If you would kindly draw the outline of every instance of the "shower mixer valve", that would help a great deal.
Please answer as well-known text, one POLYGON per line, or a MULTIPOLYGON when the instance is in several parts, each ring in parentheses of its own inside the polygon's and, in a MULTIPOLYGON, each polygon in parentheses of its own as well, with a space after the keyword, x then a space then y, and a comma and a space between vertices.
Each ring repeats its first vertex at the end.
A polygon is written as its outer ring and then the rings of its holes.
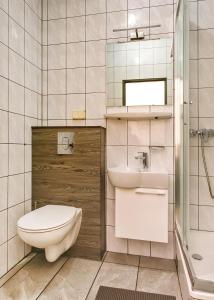
POLYGON ((193 137, 198 135, 199 137, 200 135, 201 143, 201 151, 203 162, 206 178, 210 195, 211 198, 214 199, 214 194, 212 190, 212 187, 211 182, 209 176, 208 168, 205 153, 205 147, 204 143, 208 142, 209 137, 214 137, 214 129, 207 129, 203 128, 198 130, 190 129, 190 136, 193 137))
POLYGON ((208 129, 205 128, 197 130, 193 129, 190 129, 190 136, 193 137, 197 136, 198 135, 202 138, 204 142, 208 142, 208 138, 210 137, 214 137, 214 129, 208 129))

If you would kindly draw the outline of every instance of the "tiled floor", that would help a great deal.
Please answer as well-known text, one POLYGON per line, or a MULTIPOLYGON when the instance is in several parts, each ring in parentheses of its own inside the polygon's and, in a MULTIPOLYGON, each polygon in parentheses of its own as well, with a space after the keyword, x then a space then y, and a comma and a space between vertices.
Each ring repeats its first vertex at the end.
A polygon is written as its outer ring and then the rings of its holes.
POLYGON ((108 253, 103 262, 77 258, 73 258, 61 257, 56 263, 48 263, 44 258, 43 254, 39 254, 35 257, 8 281, 4 284, 0 290, 0 300, 32 300, 36 299, 43 300, 49 299, 54 300, 94 300, 97 292, 100 285, 123 288, 134 290, 151 292, 176 296, 176 300, 182 300, 175 265, 173 261, 122 254, 108 253))

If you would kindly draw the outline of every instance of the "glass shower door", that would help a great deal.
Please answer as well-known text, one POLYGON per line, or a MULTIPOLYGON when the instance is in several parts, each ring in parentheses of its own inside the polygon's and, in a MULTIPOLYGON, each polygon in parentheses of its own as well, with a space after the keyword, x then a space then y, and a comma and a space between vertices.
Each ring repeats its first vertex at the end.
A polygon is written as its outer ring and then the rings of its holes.
MULTIPOLYGON (((188 0, 180 0, 176 18, 175 43, 175 180, 176 214, 176 225, 183 251, 185 254, 186 261, 194 289, 209 292, 211 294, 209 299, 213 299, 214 287, 214 230, 209 230, 210 227, 205 225, 212 223, 212 214, 209 218, 209 213, 212 205, 206 207, 204 212, 202 208, 203 203, 213 203, 212 195, 213 181, 209 187, 211 178, 214 178, 213 173, 208 173, 212 165, 212 152, 208 155, 209 149, 208 138, 212 136, 212 131, 208 130, 209 123, 203 128, 198 131, 197 127, 200 122, 200 110, 198 111, 197 120, 197 126, 194 121, 191 129, 192 137, 199 138, 199 143, 197 147, 190 147, 190 133, 189 94, 189 31, 188 0), (191 211, 192 228, 190 229, 189 215, 190 205, 190 199, 195 204, 191 204, 196 209, 191 211), (189 162, 190 152, 193 156, 191 170, 191 181, 189 180, 190 172, 189 162), (191 188, 193 195, 188 192, 191 188), (202 146, 205 146, 204 151, 202 146), (193 177, 195 181, 192 181, 193 177)), ((194 13, 197 17, 198 10, 190 13, 194 13)), ((208 46, 206 41, 204 46, 208 46)), ((205 101, 202 105, 206 105, 205 101)), ((211 110, 211 106, 207 109, 211 110)), ((196 45, 199 45, 197 40, 196 45)), ((192 69, 191 72, 196 72, 192 69)), ((195 82, 196 87, 198 82, 195 82)))
POLYGON ((176 224, 185 249, 188 249, 189 216, 189 68, 188 70, 189 62, 189 29, 188 6, 188 0, 180 0, 178 6, 176 19, 175 50, 175 186, 176 208, 176 224))

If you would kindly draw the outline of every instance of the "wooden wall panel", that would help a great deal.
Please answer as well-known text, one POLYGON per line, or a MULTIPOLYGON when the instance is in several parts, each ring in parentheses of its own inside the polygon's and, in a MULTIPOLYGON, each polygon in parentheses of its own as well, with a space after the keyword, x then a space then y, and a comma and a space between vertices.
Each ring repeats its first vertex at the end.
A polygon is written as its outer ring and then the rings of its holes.
POLYGON ((71 255, 96 259, 101 259, 105 251, 105 129, 101 127, 34 127, 32 137, 32 186, 33 210, 36 202, 37 208, 48 204, 65 205, 79 207, 83 209, 83 217, 81 229, 76 244, 67 252, 71 255), (57 155, 57 135, 59 131, 71 131, 75 133, 74 148, 74 153, 70 155, 57 155))

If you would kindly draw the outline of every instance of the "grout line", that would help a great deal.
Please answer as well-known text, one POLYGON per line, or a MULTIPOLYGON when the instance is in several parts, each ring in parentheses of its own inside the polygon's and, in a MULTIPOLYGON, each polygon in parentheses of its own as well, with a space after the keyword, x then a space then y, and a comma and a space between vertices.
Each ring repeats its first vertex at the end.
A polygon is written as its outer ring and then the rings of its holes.
POLYGON ((180 278, 177 265, 176 263, 176 271, 178 282, 179 289, 181 297, 181 300, 185 300, 183 297, 182 290, 181 281, 180 283, 180 278))
POLYGON ((32 252, 23 258, 16 264, 10 269, 9 268, 8 272, 3 275, 0 279, 1 282, 2 278, 4 278, 5 274, 6 275, 21 263, 22 263, 22 261, 28 258, 28 256, 32 255, 32 258, 31 258, 19 269, 10 277, 6 280, 2 286, 0 286, 0 288, 2 287, 9 281, 20 271, 35 258, 38 254, 33 255, 34 252, 32 252))
POLYGON ((141 255, 139 255, 139 260, 138 265, 137 276, 136 281, 135 292, 137 289, 138 282, 140 267, 141 255))
MULTIPOLYGON (((123 265, 130 267, 136 267, 136 268, 140 266, 136 265, 138 266, 125 263, 123 263, 108 261, 103 261, 107 264, 112 264, 116 265, 125 266, 123 265)), ((133 255, 131 254, 123 253, 119 253, 115 252, 118 254, 133 255)))
MULTIPOLYGON (((173 141, 173 173, 175 173, 175 162, 174 164, 175 156, 175 116, 175 86, 174 82, 175 78, 175 55, 173 55, 172 70, 173 88, 173 123, 172 127, 173 125, 172 131, 173 129, 173 138, 172 143, 173 141)), ((173 176, 172 186, 173 192, 173 202, 174 204, 175 196, 175 176, 173 176)), ((175 31, 175 11, 176 3, 174 3, 173 16, 173 31, 175 31)), ((175 33, 173 36, 173 53, 175 53, 175 33)), ((175 222, 175 207, 174 205, 173 216, 173 221, 175 222)), ((174 250, 175 252, 175 247, 174 250)), ((174 224, 175 227, 175 223, 174 224)))
MULTIPOLYGON (((8 160, 7 164, 8 168, 7 173, 7 242, 6 240, 7 246, 7 270, 6 274, 9 270, 9 264, 8 243, 9 229, 8 231, 9 225, 9 208, 8 210, 9 202, 9 178, 8 176, 10 172, 9 171, 9 145, 8 146, 7 151, 8 156, 8 160)), ((8 100, 7 98, 8 105, 8 145, 10 139, 9 136, 10 126, 9 117, 10 97, 9 80, 9 67, 10 61, 9 50, 9 46, 8 48, 8 83, 7 81, 8 89, 8 100)), ((9 24, 9 16, 8 18, 8 45, 10 44, 9 41, 9 29, 10 31, 9 24)), ((10 1, 8 1, 8 12, 10 9, 10 1)))
POLYGON ((84 75, 85 79, 85 97, 84 95, 85 99, 85 118, 84 123, 86 126, 87 110, 87 102, 86 104, 87 98, 87 93, 86 95, 87 87, 87 82, 86 65, 87 61, 86 60, 87 53, 86 49, 87 45, 86 39, 87 41, 86 34, 87 30, 86 21, 86 2, 87 0, 84 1, 85 6, 85 10, 84 13, 85 11, 84 22, 85 23, 84 26, 85 26, 84 37, 85 53, 84 64, 85 68, 84 73, 85 71, 84 75))
POLYGON ((32 173, 32 171, 28 171, 21 173, 9 174, 4 176, 0 176, 0 179, 4 178, 8 178, 14 176, 21 175, 25 175, 23 174, 27 173, 25 174, 32 173))
MULTIPOLYGON (((99 274, 104 262, 104 258, 101 262, 101 264, 95 276, 93 281, 92 282, 91 287, 90 287, 85 299, 86 300, 87 300, 87 299, 89 295, 96 280, 99 274)), ((105 255, 106 257, 106 254, 105 255)))
MULTIPOLYGON (((28 90, 38 95, 41 95, 41 93, 37 92, 36 91, 31 89, 32 88, 26 87, 23 85, 9 78, 9 77, 10 76, 6 77, 2 75, 0 75, 0 77, 6 80, 10 83, 10 82, 24 88, 24 87, 28 90)), ((9 57, 8 60, 9 62, 9 57)))
MULTIPOLYGON (((67 257, 67 259, 65 261, 55 274, 51 279, 45 286, 44 288, 40 293, 35 299, 35 300, 39 299, 39 298, 44 292, 54 279, 62 269, 65 265, 71 258, 67 257)), ((63 257, 65 256, 60 256, 63 257)))
POLYGON ((102 261, 104 262, 107 256, 108 252, 109 251, 106 251, 103 256, 102 261))
MULTIPOLYGON (((87 66, 75 67, 71 67, 67 68, 69 67, 61 68, 49 68, 48 71, 55 71, 70 70, 82 69, 97 68, 103 68, 107 66, 104 65, 93 65, 95 66, 91 66, 85 67, 87 66)), ((86 45, 86 42, 79 42, 81 43, 85 43, 86 45)), ((65 44, 65 46, 67 45, 69 44, 65 44)))
MULTIPOLYGON (((38 41, 31 33, 26 30, 26 28, 24 28, 20 23, 19 24, 15 18, 14 20, 14 17, 10 15, 10 14, 0 7, 0 11, 3 11, 9 18, 10 19, 20 27, 21 27, 24 31, 25 32, 36 42, 41 45, 42 45, 41 42, 38 41)), ((24 0, 23 1, 25 4, 29 6, 26 1, 25 3, 24 0)), ((9 5, 8 6, 9 8, 9 5)), ((9 9, 8 10, 9 12, 9 9)))
MULTIPOLYGON (((26 118, 25 114, 26 112, 26 92, 25 88, 26 84, 26 71, 25 73, 26 65, 26 60, 24 59, 24 126, 23 131, 24 143, 24 162, 23 160, 24 166, 24 172, 26 168, 26 155, 27 155, 25 142, 26 136, 25 136, 26 118)), ((25 181, 26 177, 24 173, 24 196, 24 202, 23 209, 24 209, 23 213, 24 215, 26 211, 25 194, 26 186, 25 181)), ((24 0, 24 28, 26 25, 26 7, 26 3, 24 0)), ((25 54, 26 39, 25 32, 24 35, 24 56, 25 58, 26 52, 25 54)), ((25 255, 26 245, 24 242, 24 257, 25 255)), ((38 99, 37 100, 38 102, 38 99)))
POLYGON ((32 12, 36 15, 39 20, 42 20, 42 14, 40 17, 39 13, 38 15, 36 11, 34 11, 34 10, 29 4, 26 0, 25 1, 26 5, 29 7, 32 12))
MULTIPOLYGON (((140 267, 138 264, 137 276, 136 280, 135 291, 137 291, 138 281, 139 275, 140 267)), ((140 258, 138 259, 140 260, 140 258)), ((139 261, 139 262, 140 262, 141 261, 139 261)))
MULTIPOLYGON (((176 271, 170 270, 169 270, 162 268, 160 268, 156 267, 158 268, 152 267, 143 267, 139 266, 139 269, 154 270, 159 271, 172 273, 176 273, 178 276, 177 271, 177 269, 174 270, 176 271)), ((172 259, 172 260, 176 261, 173 259, 172 259)))
MULTIPOLYGON (((66 59, 65 64, 66 68, 65 75, 65 88, 66 92, 65 99, 65 118, 66 126, 68 126, 68 119, 67 121, 68 115, 68 40, 67 42, 68 38, 68 23, 67 12, 68 0, 66 0, 66 35, 65 39, 66 37, 65 56, 66 54, 65 61, 66 59)), ((49 72, 49 69, 48 70, 49 72)))
MULTIPOLYGON (((47 31, 46 35, 47 33, 46 39, 47 37, 47 46, 48 44, 47 49, 47 73, 46 77, 47 83, 46 82, 47 88, 47 108, 46 106, 47 114, 47 127, 49 124, 48 125, 49 115, 49 46, 48 48, 49 44, 49 22, 47 22, 47 31)), ((47 18, 48 20, 49 10, 49 1, 47 1, 47 18)))
MULTIPOLYGON (((22 56, 22 54, 18 52, 14 49, 9 46, 1 41, 0 40, 0 44, 8 48, 9 48, 10 51, 14 53, 21 58, 26 61, 30 64, 36 68, 40 71, 42 71, 41 65, 40 67, 37 65, 32 61, 27 58, 26 57, 24 53, 22 56)), ((25 33, 24 35, 24 41, 25 39, 25 33)), ((3 77, 1 74, 0 76, 3 77)), ((24 51, 25 53, 25 48, 24 51)), ((20 83, 19 85, 21 85, 20 83)))
POLYGON ((149 40, 151 37, 151 27, 150 29, 151 21, 151 6, 150 8, 151 4, 151 0, 149 0, 149 40))
POLYGON ((202 229, 204 230, 200 229, 196 229, 192 228, 189 230, 193 231, 202 232, 212 232, 213 234, 213 231, 206 230, 202 229))
MULTIPOLYGON (((197 6, 197 58, 199 58, 199 30, 198 32, 199 26, 199 9, 198 0, 196 4, 197 6)), ((199 208, 199 179, 198 182, 198 194, 197 192, 198 212, 198 231, 200 227, 199 224, 200 219, 199 216, 200 209, 199 208)), ((197 60, 197 86, 199 87, 199 60, 197 60)), ((197 152, 198 160, 198 171, 198 176, 200 172, 200 165, 199 158, 200 160, 199 154, 200 152, 198 148, 198 154, 197 152)), ((197 98, 198 102, 197 105, 198 117, 199 115, 199 89, 197 91, 197 98)), ((199 137, 197 137, 197 142, 199 147, 199 137)), ((198 120, 197 125, 199 129, 199 119, 200 121, 199 117, 198 120)), ((190 230, 190 223, 189 221, 189 226, 188 230, 190 230)), ((189 148, 189 152, 190 150, 192 148, 189 148)), ((189 242, 188 240, 187 243, 189 242)), ((189 204, 190 206, 190 203, 189 204)), ((189 213, 190 215, 190 212, 189 213)))
POLYGON ((41 70, 41 92, 40 109, 40 115, 41 121, 38 125, 39 121, 38 115, 39 109, 38 103, 37 106, 38 106, 37 111, 37 126, 40 125, 43 126, 43 122, 44 116, 43 109, 44 101, 43 94, 43 90, 44 72, 44 48, 43 44, 44 44, 43 38, 44 26, 43 18, 44 10, 43 0, 41 0, 41 18, 42 16, 41 25, 41 70))
MULTIPOLYGON (((25 143, 23 142, 24 143, 18 142, 9 142, 7 143, 0 143, 0 145, 9 145, 7 146, 11 145, 24 146, 28 146, 26 145, 31 146, 32 144, 25 143)), ((18 174, 25 173, 25 171, 24 172, 19 173, 15 173, 18 174)), ((26 171, 26 172, 30 172, 28 171, 26 171)), ((9 174, 12 175, 14 174, 9 174)), ((1 176, 4 177, 6 176, 1 176)))
MULTIPOLYGON (((105 50, 107 49, 107 26, 108 22, 107 17, 107 1, 105 1, 105 39, 106 37, 105 44, 105 50)), ((107 85, 107 80, 105 80, 105 112, 107 115, 107 92, 108 94, 107 85)), ((107 156, 106 149, 107 139, 107 135, 106 133, 105 142, 105 164, 107 164, 107 156)), ((105 65, 107 66, 107 51, 105 51, 105 65)), ((106 126, 106 130, 107 130, 107 126, 108 124, 107 119, 105 122, 106 126)), ((106 79, 108 75, 106 71, 106 79)), ((113 79, 114 77, 114 72, 113 74, 113 79)))
MULTIPOLYGON (((81 17, 86 16, 86 17, 99 15, 107 13, 108 14, 124 12, 131 11, 138 11, 142 10, 147 9, 150 7, 148 6, 141 6, 143 7, 139 7, 126 9, 117 10, 107 11, 107 7, 106 10, 106 11, 96 13, 86 14, 87 13, 74 16, 68 17, 68 19, 80 18, 81 17)), ((174 3, 169 3, 167 4, 151 5, 152 8, 158 7, 169 6, 174 6, 174 3)), ((60 17, 62 18, 57 18, 43 19, 43 21, 52 21, 63 20, 67 18, 65 17, 60 17)))

